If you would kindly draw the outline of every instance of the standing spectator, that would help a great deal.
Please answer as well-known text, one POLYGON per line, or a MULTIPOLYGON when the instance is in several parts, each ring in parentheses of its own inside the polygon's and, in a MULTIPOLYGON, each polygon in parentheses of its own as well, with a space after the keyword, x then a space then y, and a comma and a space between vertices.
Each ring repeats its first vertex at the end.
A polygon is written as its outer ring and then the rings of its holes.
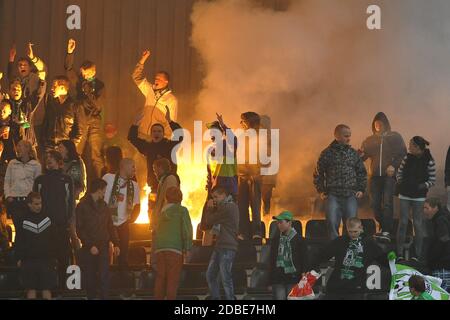
POLYGON ((7 216, 6 212, 3 207, 3 204, 0 204, 0 265, 4 265, 7 259, 10 247, 10 237, 11 235, 9 230, 8 229, 7 216))
POLYGON ((273 218, 277 223, 280 234, 273 239, 270 244, 270 277, 272 286, 273 300, 286 300, 291 290, 299 281, 302 274, 305 270, 306 248, 301 237, 292 226, 293 217, 292 213, 286 211, 273 218))
POLYGON ((183 265, 183 256, 189 252, 192 246, 193 231, 188 209, 181 205, 183 196, 181 190, 177 187, 170 187, 166 193, 167 204, 163 209, 157 227, 155 242, 155 253, 157 257, 157 273, 155 283, 155 299, 158 300, 175 300, 177 295, 177 291, 183 265))
POLYGON ((423 258, 422 251, 424 234, 423 215, 423 207, 429 189, 435 184, 436 178, 436 170, 434 160, 428 148, 429 144, 423 137, 416 136, 409 142, 409 152, 402 162, 397 172, 397 176, 400 204, 400 219, 397 240, 397 253, 399 261, 403 259, 405 241, 410 212, 412 212, 414 227, 414 246, 415 250, 411 259, 417 261, 423 258))
POLYGON ((128 260, 129 232, 129 224, 133 223, 138 218, 140 211, 140 190, 138 184, 132 180, 136 173, 135 164, 132 159, 124 158, 121 163, 119 172, 116 174, 106 174, 103 178, 107 183, 105 198, 110 212, 112 216, 114 226, 116 227, 119 239, 119 247, 121 253, 119 257, 119 266, 121 271, 125 271, 125 269, 128 265, 127 258, 128 260))
MULTIPOLYGON (((153 169, 155 174, 159 181, 159 184, 157 189, 156 200, 154 208, 150 212, 150 227, 152 234, 152 243, 156 240, 157 227, 159 222, 159 219, 164 208, 167 204, 166 194, 168 189, 172 187, 180 187, 179 179, 171 173, 171 168, 169 159, 162 158, 154 161, 153 165, 153 169)), ((154 246, 152 247, 151 258, 151 262, 155 269, 157 268, 157 258, 154 246)))
POLYGON ((35 110, 39 103, 43 98, 45 94, 47 83, 46 85, 47 68, 42 60, 34 54, 33 44, 28 43, 28 56, 24 58, 19 58, 17 65, 17 71, 14 70, 14 63, 16 55, 16 50, 14 45, 10 51, 10 58, 8 66, 8 79, 10 83, 10 97, 12 105, 12 116, 20 125, 24 130, 24 138, 32 143, 33 147, 42 143, 40 141, 43 117, 43 109, 35 110))
POLYGON ((37 161, 35 152, 30 142, 22 140, 17 144, 16 148, 17 158, 10 161, 6 170, 4 186, 4 194, 6 201, 6 207, 8 216, 12 218, 16 230, 21 230, 20 226, 22 225, 22 216, 26 208, 25 202, 28 195, 33 189, 33 185, 36 178, 41 175, 41 164, 37 161))
POLYGON ((118 146, 111 146, 107 148, 106 147, 105 156, 105 166, 102 170, 102 176, 103 176, 109 173, 112 174, 116 174, 119 172, 120 168, 120 164, 123 158, 123 154, 122 149, 118 146))
POLYGON ((12 112, 11 103, 7 100, 0 102, 0 140, 3 144, 4 149, 0 159, 1 165, 5 164, 5 170, 7 164, 13 159, 15 158, 15 148, 16 144, 20 141, 22 137, 19 125, 13 121, 12 116, 12 112))
POLYGON ((63 76, 59 76, 54 79, 52 87, 52 96, 48 95, 40 101, 42 105, 38 106, 38 109, 43 108, 45 111, 42 128, 42 140, 45 147, 40 149, 47 151, 54 150, 61 140, 73 140, 75 144, 78 144, 81 138, 81 133, 79 129, 79 109, 76 105, 74 100, 68 95, 69 87, 69 81, 67 77, 63 76))
POLYGON ((262 181, 261 170, 261 166, 258 159, 256 164, 250 163, 251 155, 247 156, 252 148, 250 146, 257 146, 256 150, 260 150, 259 140, 260 116, 253 112, 246 112, 241 115, 241 124, 247 136, 248 133, 248 143, 245 144, 245 163, 238 164, 238 203, 240 216, 239 221, 239 239, 243 240, 248 239, 261 239, 261 187, 262 181), (252 218, 250 222, 250 214, 249 209, 251 209, 252 218))
POLYGON ((432 271, 432 275, 443 280, 442 284, 442 288, 448 292, 450 289, 450 214, 442 205, 439 199, 435 198, 428 198, 424 204, 424 214, 426 219, 431 220, 432 228, 432 235, 428 250, 427 261, 428 266, 432 271))
POLYGON ((372 125, 373 134, 362 143, 361 154, 363 161, 370 159, 369 182, 370 180, 369 189, 371 201, 371 205, 377 221, 381 227, 381 233, 376 235, 381 239, 391 240, 390 235, 392 234, 393 222, 393 202, 395 190, 395 174, 407 152, 403 138, 399 133, 392 131, 390 123, 386 115, 382 111, 375 116, 372 125))
POLYGON ((89 193, 81 201, 78 205, 76 210, 77 220, 77 231, 80 237, 82 244, 82 265, 84 269, 85 282, 88 300, 95 299, 98 291, 98 282, 100 282, 100 299, 108 299, 109 291, 109 246, 111 241, 114 245, 114 253, 116 256, 120 255, 119 242, 116 229, 113 224, 112 217, 104 200, 107 186, 106 180, 96 179, 91 182, 89 193))
POLYGON ((11 114, 12 113, 10 101, 7 100, 0 102, 0 142, 2 145, 3 149, 0 156, 0 195, 4 195, 4 180, 7 168, 9 162, 16 157, 15 151, 15 147, 17 143, 21 140, 20 131, 19 125, 12 120, 11 114))
MULTIPOLYGON (((273 194, 273 190, 276 188, 277 180, 277 175, 262 175, 261 195, 263 215, 270 215, 271 207, 271 203, 273 194)), ((261 129, 267 130, 268 134, 268 140, 269 138, 268 145, 271 151, 272 150, 271 139, 272 135, 271 132, 271 120, 269 116, 263 115, 261 118, 261 129)))
POLYGON ((71 177, 63 173, 63 158, 59 152, 52 150, 46 154, 46 173, 36 178, 33 189, 34 192, 39 192, 42 198, 43 210, 50 218, 55 226, 56 231, 56 235, 53 240, 57 244, 56 253, 58 262, 59 280, 60 289, 65 288, 66 278, 66 272, 70 259, 72 255, 71 251, 70 242, 71 233, 74 229, 73 227, 75 223, 74 215, 75 211, 75 202, 73 181, 71 177))
MULTIPOLYGON (((177 174, 177 170, 176 159, 172 159, 172 153, 175 147, 183 141, 183 135, 181 135, 178 141, 170 140, 164 137, 164 127, 158 123, 152 125, 151 132, 151 143, 138 137, 138 129, 143 117, 139 116, 137 122, 129 129, 128 139, 138 151, 146 157, 147 163, 147 184, 150 186, 152 194, 156 194, 158 186, 158 179, 153 171, 153 164, 156 160, 164 158, 170 161, 171 167, 171 173, 175 175, 177 174)), ((179 124, 171 120, 170 110, 166 106, 166 119, 173 131, 183 128, 179 124)))
POLYGON ((216 187, 222 187, 232 196, 235 202, 237 201, 238 193, 237 162, 237 138, 226 125, 223 120, 221 115, 217 115, 218 121, 207 124, 207 128, 211 130, 219 130, 222 136, 221 140, 217 141, 215 136, 211 133, 211 138, 212 144, 207 153, 207 182, 206 189, 208 193, 206 202, 203 210, 201 222, 201 230, 206 232, 205 225, 205 214, 208 201, 212 199, 211 191, 216 187))
POLYGON ((327 299, 339 299, 350 294, 360 294, 366 287, 366 268, 375 260, 382 264, 387 266, 387 256, 372 238, 364 236, 362 223, 360 219, 353 217, 346 220, 346 235, 336 238, 323 249, 312 261, 312 270, 320 270, 319 265, 324 262, 328 261, 332 258, 335 257, 334 269, 326 285, 327 299))
POLYGON ((32 192, 28 195, 27 200, 28 209, 24 215, 23 224, 19 227, 23 230, 17 234, 16 245, 16 254, 23 284, 26 290, 27 299, 37 299, 37 291, 42 291, 42 295, 43 299, 50 300, 52 297, 51 291, 55 286, 55 259, 56 255, 55 246, 57 242, 55 238, 55 226, 53 221, 47 213, 42 207, 42 199, 39 193, 32 192))
POLYGON ((447 208, 450 212, 450 147, 449 147, 446 158, 445 169, 445 184, 447 191, 447 208))
POLYGON ((8 67, 8 81, 18 78, 21 85, 21 90, 23 93, 23 99, 28 99, 36 95, 40 88, 42 81, 45 81, 47 70, 44 62, 38 57, 34 55, 33 44, 29 43, 27 48, 28 52, 26 57, 19 58, 16 71, 14 68, 15 60, 17 52, 14 44, 10 51, 8 67))
POLYGON ((165 71, 158 71, 155 75, 154 84, 150 83, 143 74, 146 61, 147 61, 151 54, 148 50, 143 52, 142 56, 133 73, 132 78, 139 89, 146 99, 145 106, 145 117, 140 124, 139 131, 143 134, 150 136, 152 127, 154 124, 158 123, 162 125, 164 129, 164 136, 169 139, 173 133, 170 125, 165 116, 166 112, 166 106, 169 108, 171 117, 173 121, 177 121, 178 109, 178 102, 169 86, 170 86, 170 75, 165 71))
POLYGON ((163 209, 163 207, 167 205, 166 194, 167 190, 171 187, 179 187, 180 185, 179 181, 177 177, 171 173, 171 167, 169 159, 162 158, 157 160, 153 164, 153 169, 155 174, 159 181, 157 191, 155 208, 152 212, 150 219, 151 220, 152 230, 155 230, 161 213, 163 209))
POLYGON ((363 197, 367 183, 367 173, 364 165, 357 151, 350 146, 351 130, 347 125, 340 124, 335 128, 335 140, 320 155, 314 175, 314 184, 322 200, 327 200, 326 216, 330 241, 338 238, 339 228, 342 219, 343 223, 348 219, 357 216, 358 205, 357 200, 363 197))
POLYGON ((89 144, 92 164, 95 170, 96 178, 100 177, 101 171, 103 167, 103 159, 101 153, 103 140, 102 137, 102 111, 104 111, 106 102, 105 85, 102 81, 97 78, 96 65, 90 61, 86 61, 81 65, 79 75, 74 69, 74 54, 76 47, 76 42, 73 38, 68 41, 67 53, 65 61, 65 68, 67 75, 72 87, 76 89, 76 100, 79 105, 80 119, 78 125, 81 133, 80 140, 78 144, 78 152, 82 157, 86 144, 89 144))
POLYGON ((239 210, 237 205, 233 200, 232 196, 222 187, 216 187, 212 192, 212 200, 208 200, 206 216, 206 224, 211 226, 211 231, 216 237, 216 242, 214 250, 210 260, 206 276, 211 296, 213 300, 220 300, 220 279, 225 292, 225 300, 235 300, 234 292, 234 288, 232 276, 232 269, 235 256, 238 249, 238 240, 237 240, 239 225, 239 210))
POLYGON ((86 194, 87 185, 86 168, 84 162, 80 156, 77 152, 76 147, 73 141, 69 140, 63 140, 58 143, 57 150, 61 154, 64 160, 64 165, 63 170, 65 174, 69 175, 72 179, 74 183, 75 200, 77 201, 81 199, 86 194))

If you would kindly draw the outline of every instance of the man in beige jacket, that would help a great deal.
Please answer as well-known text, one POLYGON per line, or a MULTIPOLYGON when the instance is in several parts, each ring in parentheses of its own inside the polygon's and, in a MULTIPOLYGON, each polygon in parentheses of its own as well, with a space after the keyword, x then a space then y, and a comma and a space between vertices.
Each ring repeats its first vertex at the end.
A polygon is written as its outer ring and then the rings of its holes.
POLYGON ((149 138, 151 131, 152 124, 159 123, 164 126, 165 137, 170 139, 172 135, 172 130, 165 116, 166 114, 166 106, 168 107, 173 121, 177 122, 178 107, 178 103, 177 99, 172 92, 169 86, 170 84, 170 77, 168 73, 164 71, 158 71, 155 75, 154 84, 150 83, 143 74, 146 61, 147 61, 151 54, 149 50, 143 52, 142 56, 133 73, 132 77, 141 92, 146 98, 145 106, 144 108, 145 116, 139 128, 139 132, 146 137, 149 138))

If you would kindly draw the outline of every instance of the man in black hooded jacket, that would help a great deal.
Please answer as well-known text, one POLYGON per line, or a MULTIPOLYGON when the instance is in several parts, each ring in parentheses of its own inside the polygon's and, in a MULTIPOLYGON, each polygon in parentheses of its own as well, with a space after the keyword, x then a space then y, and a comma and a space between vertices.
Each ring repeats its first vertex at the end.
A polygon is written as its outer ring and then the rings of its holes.
POLYGON ((391 126, 387 117, 383 112, 379 112, 375 117, 372 124, 373 135, 365 139, 360 150, 363 161, 370 159, 369 182, 369 191, 371 200, 371 204, 376 219, 380 225, 382 232, 376 235, 380 238, 390 241, 390 236, 393 226, 393 199, 395 191, 395 175, 401 163, 407 152, 405 142, 400 134, 391 130, 391 126))

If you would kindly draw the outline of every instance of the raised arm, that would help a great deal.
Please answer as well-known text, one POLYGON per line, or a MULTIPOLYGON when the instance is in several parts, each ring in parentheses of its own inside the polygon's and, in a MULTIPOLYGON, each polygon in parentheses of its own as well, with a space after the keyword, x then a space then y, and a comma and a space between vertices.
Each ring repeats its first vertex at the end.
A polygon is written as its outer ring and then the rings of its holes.
POLYGON ((148 60, 151 55, 151 51, 147 50, 143 52, 143 53, 140 60, 136 66, 132 75, 133 80, 140 90, 145 97, 149 94, 153 93, 153 89, 151 84, 150 83, 145 77, 143 73, 144 73, 144 69, 146 61, 148 60))
POLYGON ((76 71, 74 69, 74 54, 76 47, 76 41, 72 38, 68 40, 67 51, 67 53, 65 59, 65 63, 64 67, 66 72, 66 75, 69 79, 71 86, 71 87, 75 88, 78 80, 78 76, 76 71))
POLYGON ((29 43, 28 46, 28 56, 37 69, 39 78, 43 81, 45 81, 47 73, 47 68, 45 64, 39 57, 35 56, 32 43, 29 43))
POLYGON ((17 52, 15 43, 11 48, 9 54, 9 59, 7 69, 7 73, 8 81, 10 81, 14 79, 15 77, 14 64, 17 52))

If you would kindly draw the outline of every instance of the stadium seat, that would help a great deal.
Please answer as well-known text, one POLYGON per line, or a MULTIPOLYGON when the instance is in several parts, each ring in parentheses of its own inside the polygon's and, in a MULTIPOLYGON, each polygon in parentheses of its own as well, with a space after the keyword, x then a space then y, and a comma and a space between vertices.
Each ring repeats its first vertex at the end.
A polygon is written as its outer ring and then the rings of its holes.
POLYGON ((135 288, 135 280, 134 273, 129 271, 120 272, 117 270, 115 270, 110 272, 110 282, 111 290, 134 290, 135 288))
POLYGON ((328 239, 328 234, 326 220, 311 220, 307 222, 306 229, 306 235, 305 235, 307 239, 322 239, 320 240, 328 239))
POLYGON ((251 242, 245 241, 240 241, 239 245, 238 250, 235 257, 234 263, 239 264, 256 264, 257 262, 257 252, 255 247, 251 242))
POLYGON ((136 224, 134 223, 129 225, 130 238, 130 242, 139 241, 147 241, 151 240, 151 233, 149 229, 149 225, 147 224, 136 224))
POLYGON ((269 273, 267 269, 264 269, 260 267, 255 267, 252 272, 250 278, 249 285, 247 289, 247 293, 250 294, 270 294, 270 291, 268 291, 268 286, 270 285, 269 280, 269 273))
POLYGON ((191 249, 191 254, 189 258, 186 262, 192 264, 208 264, 214 248, 210 246, 204 247, 206 246, 193 246, 191 249))
POLYGON ((257 263, 265 266, 269 266, 268 265, 270 261, 270 256, 271 246, 269 245, 263 245, 265 246, 261 246, 261 252, 260 250, 259 261, 258 259, 257 263))
POLYGON ((143 266, 147 265, 147 255, 146 251, 144 247, 131 247, 129 248, 128 257, 128 262, 130 266, 143 266))

